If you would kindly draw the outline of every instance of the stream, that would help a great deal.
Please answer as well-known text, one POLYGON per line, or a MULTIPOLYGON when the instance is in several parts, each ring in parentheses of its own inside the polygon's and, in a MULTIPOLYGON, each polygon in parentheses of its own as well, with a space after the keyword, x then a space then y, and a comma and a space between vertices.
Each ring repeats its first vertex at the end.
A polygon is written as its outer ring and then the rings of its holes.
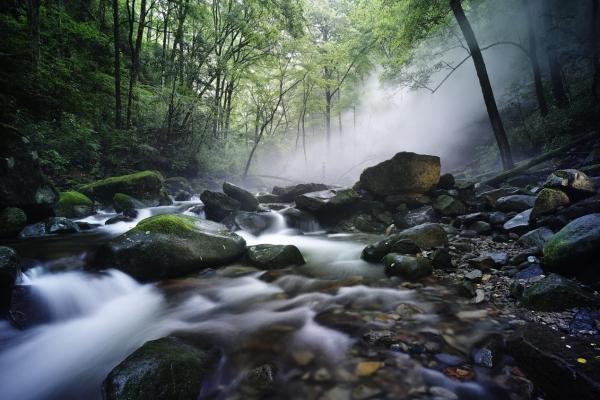
POLYGON ((198 200, 169 206, 141 209, 136 221, 105 226, 103 222, 116 214, 103 212, 82 221, 99 225, 89 231, 63 236, 50 236, 10 243, 22 256, 26 268, 20 279, 21 285, 30 287, 35 307, 45 312, 47 320, 28 329, 18 330, 5 320, 0 321, 0 399, 100 399, 102 380, 112 369, 145 342, 172 334, 215 345, 222 349, 224 354, 219 367, 204 384, 200 399, 252 398, 244 378, 248 370, 265 365, 277 372, 277 381, 267 398, 314 399, 420 398, 427 399, 507 399, 512 385, 506 371, 510 366, 509 359, 499 368, 465 367, 482 339, 490 335, 510 330, 509 315, 466 302, 441 283, 432 280, 425 285, 411 284, 384 277, 383 266, 368 263, 360 259, 361 250, 376 236, 343 234, 331 235, 319 231, 303 233, 287 227, 282 215, 274 213, 276 223, 259 237, 240 231, 249 246, 257 244, 293 244, 299 248, 308 263, 290 270, 262 272, 241 263, 155 284, 141 284, 117 269, 94 274, 83 270, 85 254, 106 240, 127 231, 143 218, 162 213, 186 213, 198 200), (447 370, 476 374, 473 380, 450 379, 447 370))

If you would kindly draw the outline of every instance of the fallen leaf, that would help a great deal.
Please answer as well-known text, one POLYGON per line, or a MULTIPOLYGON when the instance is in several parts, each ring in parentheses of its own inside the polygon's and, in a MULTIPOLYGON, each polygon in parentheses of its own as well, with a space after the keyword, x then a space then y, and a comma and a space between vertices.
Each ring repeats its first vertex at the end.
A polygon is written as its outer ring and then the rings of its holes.
POLYGON ((580 358, 582 357, 578 358, 577 357, 577 362, 581 364, 586 364, 587 362, 588 361, 584 358, 580 358))
POLYGON ((475 374, 470 368, 466 367, 448 367, 444 370, 444 374, 450 378, 462 381, 467 380, 473 379, 475 374))
POLYGON ((383 365, 383 363, 382 362, 374 361, 368 361, 364 362, 360 362, 356 367, 355 373, 359 376, 368 376, 372 375, 378 371, 383 365))

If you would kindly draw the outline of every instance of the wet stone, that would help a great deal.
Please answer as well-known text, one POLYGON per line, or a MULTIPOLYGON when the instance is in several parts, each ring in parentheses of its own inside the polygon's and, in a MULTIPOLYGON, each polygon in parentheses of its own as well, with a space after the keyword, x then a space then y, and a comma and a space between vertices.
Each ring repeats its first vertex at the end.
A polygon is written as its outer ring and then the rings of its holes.
POLYGON ((482 271, 478 269, 474 269, 464 274, 464 278, 470 281, 475 282, 481 282, 483 275, 482 271))

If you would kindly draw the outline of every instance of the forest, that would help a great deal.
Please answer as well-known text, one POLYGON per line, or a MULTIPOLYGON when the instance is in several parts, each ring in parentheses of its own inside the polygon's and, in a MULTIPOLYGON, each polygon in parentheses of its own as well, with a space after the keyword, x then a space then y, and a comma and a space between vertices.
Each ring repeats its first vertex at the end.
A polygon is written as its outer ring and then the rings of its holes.
POLYGON ((600 399, 600 272, 600 0, 7 0, 0 2, 0 360, 0 399, 600 399))

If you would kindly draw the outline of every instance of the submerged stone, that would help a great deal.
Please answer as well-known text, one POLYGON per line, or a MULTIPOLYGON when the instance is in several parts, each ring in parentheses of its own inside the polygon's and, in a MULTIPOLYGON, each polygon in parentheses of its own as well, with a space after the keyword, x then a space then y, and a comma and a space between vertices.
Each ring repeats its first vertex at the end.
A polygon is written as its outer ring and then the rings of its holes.
POLYGON ((262 244, 248 247, 248 259, 252 265, 258 268, 267 270, 288 267, 286 266, 301 265, 305 263, 304 258, 296 246, 290 245, 276 245, 262 244))

